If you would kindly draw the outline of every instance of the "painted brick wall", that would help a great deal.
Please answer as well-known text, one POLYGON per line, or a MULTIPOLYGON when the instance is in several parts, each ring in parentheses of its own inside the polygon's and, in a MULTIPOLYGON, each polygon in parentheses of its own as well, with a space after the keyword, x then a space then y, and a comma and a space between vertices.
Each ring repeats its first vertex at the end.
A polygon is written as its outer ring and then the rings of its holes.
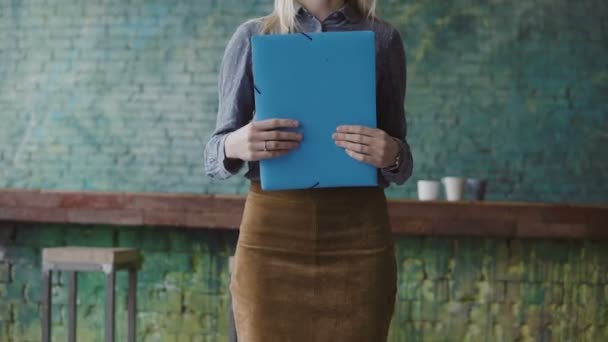
MULTIPOLYGON (((391 342, 430 341, 604 341, 608 340, 608 242, 583 242, 462 238, 455 239, 437 238, 397 237, 399 274, 398 302, 391 328, 391 342)), ((39 309, 40 299, 40 247, 70 244, 97 246, 124 246, 140 248, 144 256, 144 263, 138 279, 138 335, 141 341, 227 341, 227 312, 228 256, 232 255, 236 234, 223 232, 110 227, 101 225, 37 225, 0 223, 0 341, 38 341, 40 337, 39 309)), ((78 317, 79 321, 78 338, 84 341, 102 341, 104 284, 102 273, 87 273, 79 277, 78 317)), ((53 280, 53 334, 57 341, 66 341, 67 278, 59 273, 53 280)), ((119 342, 125 340, 127 279, 124 272, 118 275, 117 325, 119 342)))
MULTIPOLYGON (((240 176, 219 184, 202 177, 202 149, 215 121, 217 70, 224 45, 240 21, 268 12, 272 1, 118 1, 0 0, 0 187, 67 189, 220 193, 245 193, 247 184, 240 176)), ((401 29, 407 49, 409 74, 407 107, 410 139, 416 161, 415 174, 407 184, 387 190, 390 197, 415 197, 415 180, 452 174, 487 176, 491 182, 490 200, 601 202, 608 201, 607 115, 608 49, 607 3, 600 0, 562 1, 383 1, 381 13, 401 29)), ((443 340, 498 341, 505 340, 608 341, 608 253, 607 243, 468 239, 435 239, 404 237, 398 239, 400 297, 391 334, 391 341, 443 340)), ((226 233, 156 230, 98 226, 37 225, 33 227, 2 224, 0 231, 0 341, 37 341, 40 288, 40 247, 68 244, 141 247, 146 257, 138 292, 141 305, 139 333, 144 341, 225 341, 227 256, 231 253, 236 236, 226 233)), ((89 342, 101 339, 102 276, 91 274, 81 280, 79 335, 89 342)), ((55 277, 55 327, 65 324, 65 277, 55 277)), ((120 275, 118 281, 121 297, 127 279, 120 275)), ((56 328, 57 337, 64 340, 64 329, 56 328)), ((124 328, 119 324, 119 337, 124 338, 124 328)))
MULTIPOLYGON (((211 231, 171 231, 142 228, 125 228, 96 225, 71 226, 67 225, 37 225, 0 223, 0 341, 40 341, 41 326, 39 318, 41 291, 41 248, 68 245, 136 247, 142 250, 144 262, 138 276, 138 341, 227 341, 228 297, 227 293, 228 271, 228 256, 232 254, 236 233, 218 233, 211 231)), ((78 285, 78 341, 103 341, 105 286, 103 272, 88 272, 79 274, 78 285)), ((67 341, 67 278, 63 272, 54 273, 52 290, 53 340, 67 341)), ((117 274, 117 298, 116 303, 117 341, 126 341, 126 302, 127 274, 123 271, 117 274)))
MULTIPOLYGON (((41 0, 18 1, 0 0, 0 187, 241 193, 248 189, 241 176, 222 183, 212 182, 201 174, 202 148, 213 128, 217 106, 217 71, 224 45, 240 21, 269 12, 271 0, 227 1, 91 1, 41 0)), ((390 197, 415 197, 415 179, 456 175, 488 177, 491 182, 489 198, 497 200, 604 202, 608 200, 608 154, 604 151, 608 141, 608 106, 605 100, 608 89, 608 45, 607 4, 604 0, 468 1, 424 1, 380 0, 381 13, 401 30, 406 45, 409 71, 407 104, 410 138, 416 165, 411 182, 388 190, 390 197)))

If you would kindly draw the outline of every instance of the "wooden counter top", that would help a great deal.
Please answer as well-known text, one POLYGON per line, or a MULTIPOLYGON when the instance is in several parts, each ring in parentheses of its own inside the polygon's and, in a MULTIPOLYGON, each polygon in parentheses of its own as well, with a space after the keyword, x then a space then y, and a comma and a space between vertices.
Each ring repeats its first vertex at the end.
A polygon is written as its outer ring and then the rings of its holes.
MULTIPOLYGON (((183 227, 198 229, 238 229, 244 204, 245 196, 139 192, 98 192, 8 189, 0 189, 0 221, 12 221, 149 226, 183 227)), ((390 199, 389 212, 393 231, 397 234, 420 235, 542 238, 594 239, 608 239, 608 206, 598 205, 593 206, 581 205, 515 202, 459 202, 402 200, 390 199)))

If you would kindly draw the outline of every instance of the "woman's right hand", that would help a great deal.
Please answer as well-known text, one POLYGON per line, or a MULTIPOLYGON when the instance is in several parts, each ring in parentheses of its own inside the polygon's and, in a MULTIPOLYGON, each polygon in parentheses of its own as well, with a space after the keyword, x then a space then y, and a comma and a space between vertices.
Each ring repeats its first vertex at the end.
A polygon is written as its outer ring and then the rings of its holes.
POLYGON ((302 133, 277 130, 279 128, 293 128, 298 126, 299 122, 295 120, 287 119, 268 119, 259 121, 251 121, 246 125, 235 131, 228 134, 225 141, 225 154, 227 158, 240 159, 246 161, 256 161, 278 157, 286 154, 298 147, 302 137, 302 133))

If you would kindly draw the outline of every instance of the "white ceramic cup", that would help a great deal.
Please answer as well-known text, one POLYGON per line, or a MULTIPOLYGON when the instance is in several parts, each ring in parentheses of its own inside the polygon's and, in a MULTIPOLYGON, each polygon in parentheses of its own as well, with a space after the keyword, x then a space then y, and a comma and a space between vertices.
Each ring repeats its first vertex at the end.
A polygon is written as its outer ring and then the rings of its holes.
POLYGON ((445 177, 441 179, 445 189, 446 197, 448 201, 457 201, 462 200, 464 196, 465 180, 464 178, 456 177, 445 177))
POLYGON ((432 180, 420 180, 417 182, 418 192, 418 197, 420 201, 439 200, 440 198, 440 182, 432 180))

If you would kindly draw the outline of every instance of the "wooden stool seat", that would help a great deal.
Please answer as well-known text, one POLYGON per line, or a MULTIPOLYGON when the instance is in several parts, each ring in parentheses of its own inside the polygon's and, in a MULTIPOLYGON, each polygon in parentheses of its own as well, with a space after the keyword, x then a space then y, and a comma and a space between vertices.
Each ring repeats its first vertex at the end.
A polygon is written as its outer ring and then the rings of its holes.
POLYGON ((89 268, 92 270, 103 270, 103 267, 112 266, 117 269, 127 268, 138 264, 141 258, 140 253, 137 249, 129 248, 115 248, 87 247, 70 246, 64 247, 44 248, 42 252, 43 265, 54 266, 64 266, 60 268, 65 269, 71 266, 78 267, 79 272, 83 268, 89 268))
POLYGON ((77 285, 77 272, 86 271, 101 271, 105 274, 106 280, 105 338, 105 342, 113 342, 115 334, 115 271, 122 269, 127 269, 129 274, 129 281, 127 298, 128 322, 128 342, 134 342, 136 338, 136 298, 137 270, 141 265, 141 256, 139 250, 131 248, 112 248, 68 246, 64 247, 43 248, 42 253, 43 308, 42 313, 42 342, 51 342, 51 281, 52 271, 66 271, 68 275, 68 342, 76 342, 76 307, 77 285))

